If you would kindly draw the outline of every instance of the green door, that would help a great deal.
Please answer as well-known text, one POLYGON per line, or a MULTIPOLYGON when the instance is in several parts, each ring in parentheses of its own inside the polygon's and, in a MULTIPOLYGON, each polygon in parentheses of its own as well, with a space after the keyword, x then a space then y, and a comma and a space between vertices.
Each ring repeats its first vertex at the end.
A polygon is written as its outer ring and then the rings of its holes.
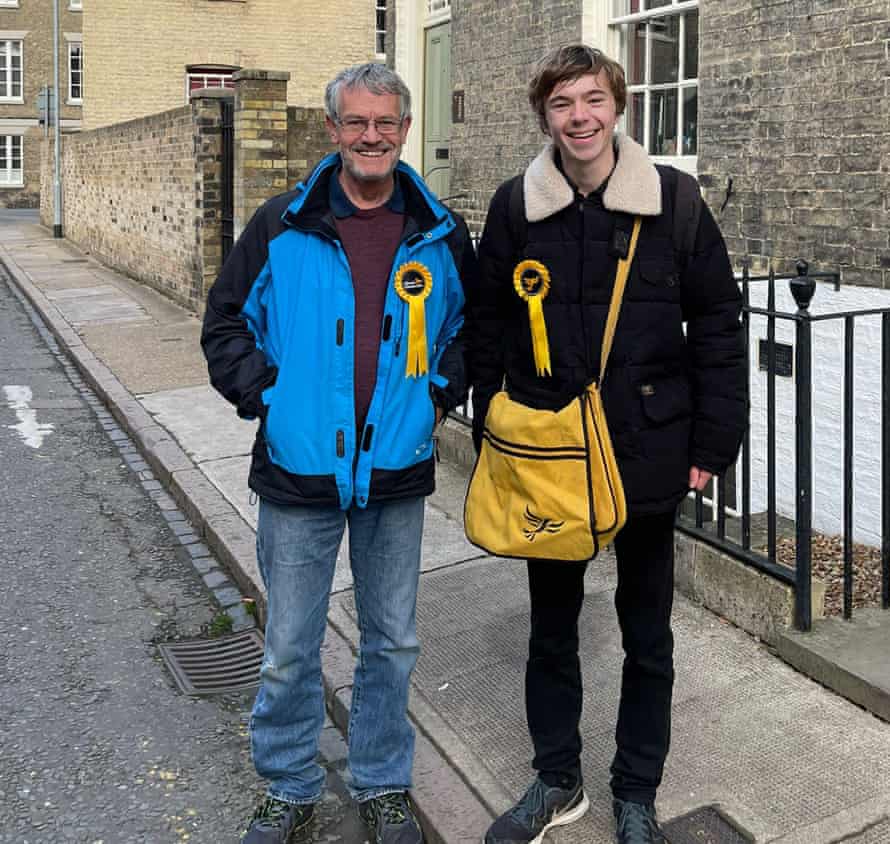
POLYGON ((450 22, 427 29, 425 35, 425 74, 423 136, 424 140, 423 173, 427 182, 439 197, 448 197, 450 182, 450 150, 451 116, 450 110, 451 82, 450 22))

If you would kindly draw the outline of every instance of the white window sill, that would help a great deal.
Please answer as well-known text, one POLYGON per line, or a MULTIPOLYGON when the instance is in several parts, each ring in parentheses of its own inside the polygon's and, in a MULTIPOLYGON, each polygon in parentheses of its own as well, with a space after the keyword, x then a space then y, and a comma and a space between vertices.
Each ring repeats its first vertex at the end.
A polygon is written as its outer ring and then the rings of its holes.
POLYGON ((0 97, 0 104, 24 104, 24 98, 0 97))
POLYGON ((13 184, 0 183, 0 190, 13 189, 20 189, 24 187, 24 183, 13 184))
POLYGON ((0 8, 20 8, 20 3, 16 0, 16 2, 0 2, 0 8))
POLYGON ((66 105, 71 106, 75 106, 80 107, 83 103, 83 99, 66 99, 66 105))
POLYGON ((82 12, 83 10, 82 6, 72 6, 68 5, 68 11, 77 12, 82 12))

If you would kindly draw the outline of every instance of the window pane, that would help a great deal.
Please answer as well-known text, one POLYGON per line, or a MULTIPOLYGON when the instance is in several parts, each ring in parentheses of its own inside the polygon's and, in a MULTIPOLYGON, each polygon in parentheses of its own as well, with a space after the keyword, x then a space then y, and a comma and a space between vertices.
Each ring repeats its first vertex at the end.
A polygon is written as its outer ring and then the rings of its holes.
POLYGON ((652 91, 650 117, 651 127, 649 152, 654 155, 677 155, 677 89, 671 89, 663 91, 652 91))
POLYGON ((10 136, 0 136, 0 171, 4 171, 8 169, 9 165, 8 152, 8 147, 10 136))
POLYGON ((694 79, 698 77, 698 50, 699 38, 698 15, 696 11, 685 16, 685 66, 684 79, 694 79))
POLYGON ((672 0, 648 0, 646 7, 648 9, 653 9, 665 6, 671 5, 672 0))
POLYGON ((627 46, 627 56, 626 71, 629 84, 641 84, 645 82, 645 23, 628 25, 624 27, 627 46))
POLYGON ((652 42, 652 65, 650 82, 656 84, 674 82, 678 81, 679 75, 679 16, 664 17, 650 22, 650 35, 652 42))
POLYGON ((644 144, 644 117, 645 97, 645 93, 635 93, 630 95, 627 113, 627 135, 642 145, 644 144))
POLYGON ((685 88, 683 95, 684 100, 683 137, 683 147, 682 154, 689 155, 697 155, 697 87, 685 88))

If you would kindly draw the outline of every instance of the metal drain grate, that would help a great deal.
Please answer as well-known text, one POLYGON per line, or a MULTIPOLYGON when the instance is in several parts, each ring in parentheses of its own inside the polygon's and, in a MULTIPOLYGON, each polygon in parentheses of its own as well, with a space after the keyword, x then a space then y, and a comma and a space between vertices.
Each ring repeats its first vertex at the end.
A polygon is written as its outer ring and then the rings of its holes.
POLYGON ((263 656, 263 639, 257 631, 253 630, 225 637, 160 644, 159 648, 164 661, 179 687, 185 694, 194 695, 216 694, 253 688, 259 684, 259 671, 263 656))
POLYGON ((754 839, 734 826, 728 819, 712 806, 698 809, 687 815, 673 820, 663 825, 663 832, 668 844, 753 844, 754 839))

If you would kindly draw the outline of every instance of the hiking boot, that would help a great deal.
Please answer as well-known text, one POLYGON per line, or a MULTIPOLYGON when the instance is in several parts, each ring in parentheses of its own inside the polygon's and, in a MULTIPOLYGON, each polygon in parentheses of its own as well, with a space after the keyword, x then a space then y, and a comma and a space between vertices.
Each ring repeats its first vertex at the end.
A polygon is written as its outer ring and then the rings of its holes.
POLYGON ((656 819, 656 813, 653 805, 615 799, 613 803, 613 810, 616 821, 616 838, 617 844, 666 844, 656 819))
POLYGON ((539 778, 532 784, 518 803, 495 821, 486 834, 483 844, 541 844, 547 831, 552 828, 569 824, 581 818, 589 808, 589 801, 584 791, 580 779, 570 788, 549 787, 539 778))
POLYGON ((406 791, 385 794, 359 803, 359 815, 373 834, 372 844, 423 844, 423 835, 406 791))
POLYGON ((311 821, 314 813, 314 804, 291 804, 268 796, 254 813, 248 828, 242 835, 241 844, 288 844, 293 841, 296 834, 307 827, 311 821))

